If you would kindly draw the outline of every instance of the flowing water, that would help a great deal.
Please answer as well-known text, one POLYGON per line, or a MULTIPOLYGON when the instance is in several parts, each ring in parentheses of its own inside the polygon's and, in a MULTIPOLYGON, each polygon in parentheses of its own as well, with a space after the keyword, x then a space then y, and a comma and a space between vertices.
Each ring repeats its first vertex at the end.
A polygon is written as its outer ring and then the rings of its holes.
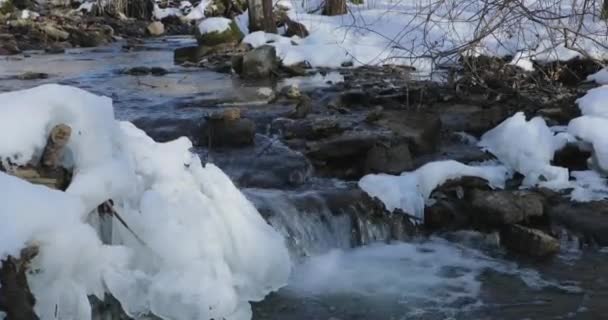
MULTIPOLYGON (((387 242, 391 232, 389 224, 371 222, 360 209, 334 210, 324 195, 327 190, 341 190, 349 187, 347 182, 314 178, 300 187, 270 188, 249 187, 242 189, 271 225, 285 236, 296 265, 289 285, 254 305, 254 319, 292 320, 407 319, 608 319, 608 252, 590 248, 580 248, 575 238, 564 237, 562 253, 551 261, 531 261, 508 256, 498 247, 496 236, 467 232, 446 234, 439 237, 412 239, 406 242, 387 242)), ((185 37, 147 41, 140 51, 124 52, 119 44, 92 50, 73 49, 62 55, 45 55, 34 52, 24 56, 3 58, 0 62, 0 92, 22 89, 45 83, 57 82, 75 86, 114 98, 117 118, 127 120, 149 117, 168 119, 199 119, 219 101, 247 101, 253 99, 257 88, 269 83, 246 83, 226 74, 172 65, 172 49, 194 41, 185 37), (136 66, 163 67, 169 71, 168 75, 136 77, 120 73, 122 69, 136 66), (25 72, 44 72, 49 74, 49 79, 33 80, 19 80, 16 76, 25 72)), ((293 152, 276 152, 265 157, 251 156, 272 139, 262 131, 255 140, 262 142, 262 147, 213 154, 210 150, 198 149, 203 158, 214 161, 237 181, 259 181, 274 173, 280 181, 280 168, 311 178, 310 164, 293 152)), ((296 79, 307 86, 319 83, 314 79, 296 79)), ((251 107, 272 109, 282 107, 271 105, 251 107)))

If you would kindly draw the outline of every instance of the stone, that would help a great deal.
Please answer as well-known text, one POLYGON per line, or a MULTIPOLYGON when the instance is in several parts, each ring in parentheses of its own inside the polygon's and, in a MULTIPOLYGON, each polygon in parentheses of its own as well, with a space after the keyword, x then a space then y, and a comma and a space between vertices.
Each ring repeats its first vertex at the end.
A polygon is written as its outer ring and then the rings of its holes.
POLYGON ((365 163, 365 173, 381 173, 398 174, 413 169, 412 157, 407 143, 378 143, 367 151, 365 163))
POLYGON ((582 236, 585 242, 596 244, 602 246, 608 246, 608 200, 579 203, 562 200, 555 204, 548 206, 547 212, 552 222, 559 224, 576 233, 582 236))
POLYGON ((336 117, 330 116, 328 117, 310 117, 304 120, 297 121, 292 119, 282 118, 275 119, 272 123, 272 129, 281 133, 285 139, 295 139, 318 140, 342 133, 349 125, 340 123, 336 117))
POLYGON ((18 79, 21 80, 35 80, 46 79, 50 76, 46 73, 38 72, 29 72, 29 71, 17 76, 18 79))
POLYGON ((20 53, 21 51, 17 44, 16 40, 14 36, 10 34, 0 34, 0 55, 12 55, 20 53))
POLYGON ((294 109, 290 112, 289 117, 289 118, 296 119, 300 119, 305 118, 308 114, 312 112, 312 106, 311 99, 306 95, 301 95, 298 102, 294 109))
POLYGON ((555 238, 539 230, 519 225, 510 225, 501 229, 500 234, 500 243, 509 250, 516 253, 523 254, 533 257, 546 257, 558 253, 560 248, 560 242, 555 238))
POLYGON ((240 41, 243 37, 243 35, 235 21, 232 21, 229 26, 229 28, 221 32, 217 31, 201 34, 199 28, 196 28, 196 35, 199 45, 206 46, 214 46, 220 44, 230 43, 236 46, 240 41))
POLYGON ((464 104, 439 104, 433 107, 441 110, 439 113, 442 127, 454 132, 461 131, 476 135, 480 135, 493 128, 509 116, 508 109, 501 105, 493 106, 485 108, 476 105, 464 104))
POLYGON ((111 36, 109 36, 98 30, 81 30, 77 28, 70 28, 70 41, 74 46, 85 47, 95 47, 100 46, 107 43, 111 40, 111 36))
POLYGON ((203 126, 199 141, 200 145, 212 148, 217 147, 241 147, 251 145, 254 143, 255 133, 255 124, 252 120, 244 118, 236 118, 235 113, 229 113, 224 115, 225 118, 219 119, 209 118, 203 126))
POLYGON ((533 217, 541 217, 544 213, 544 205, 542 196, 535 193, 523 191, 495 191, 473 190, 469 193, 474 217, 479 222, 493 226, 505 225, 519 223, 527 220, 533 217))
POLYGON ((290 85, 282 88, 281 90, 282 96, 283 94, 286 98, 295 100, 300 98, 302 95, 298 85, 290 85))
POLYGON ((240 76, 247 79, 258 79, 270 77, 277 70, 277 62, 276 49, 272 46, 264 45, 247 52, 243 57, 240 76))
POLYGON ((208 48, 201 46, 190 46, 186 47, 178 48, 174 50, 174 61, 177 63, 182 63, 187 62, 198 63, 208 52, 208 48))
POLYGON ((161 76, 165 75, 169 73, 168 70, 165 69, 161 67, 151 67, 150 69, 150 73, 154 76, 161 76))
POLYGON ((165 32, 165 28, 163 23, 159 21, 154 21, 148 25, 146 29, 149 35, 154 36, 160 36, 164 34, 165 32))
POLYGON ((375 135, 370 133, 360 132, 347 132, 342 135, 318 141, 307 142, 306 145, 307 150, 306 152, 307 156, 318 159, 347 158, 357 156, 362 156, 366 155, 368 150, 374 145, 379 138, 375 135))
POLYGON ((410 144, 410 150, 413 155, 417 156, 434 152, 438 149, 441 129, 441 122, 437 114, 396 110, 386 110, 381 113, 381 117, 374 124, 392 131, 398 137, 407 139, 410 144))
POLYGON ((40 27, 41 29, 46 35, 55 40, 65 41, 66 40, 70 37, 70 33, 67 32, 54 26, 49 24, 45 24, 40 27))
POLYGON ((296 36, 303 38, 308 37, 309 33, 306 27, 302 24, 298 22, 288 19, 285 24, 286 28, 285 36, 289 37, 296 36))
POLYGON ((259 98, 270 101, 271 100, 275 99, 276 97, 275 93, 272 88, 268 87, 261 87, 256 90, 256 94, 259 98))

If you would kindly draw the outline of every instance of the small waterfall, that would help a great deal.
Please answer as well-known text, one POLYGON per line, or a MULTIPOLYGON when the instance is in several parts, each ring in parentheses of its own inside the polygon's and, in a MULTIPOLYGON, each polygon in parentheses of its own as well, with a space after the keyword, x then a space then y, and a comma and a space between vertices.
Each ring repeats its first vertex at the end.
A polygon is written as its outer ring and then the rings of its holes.
POLYGON ((254 204, 267 221, 287 239, 289 250, 295 259, 322 254, 334 249, 346 249, 381 241, 387 242, 393 239, 403 239, 409 237, 413 231, 408 220, 401 216, 389 215, 376 205, 358 189, 322 191, 287 191, 271 189, 244 189, 244 193, 254 204))

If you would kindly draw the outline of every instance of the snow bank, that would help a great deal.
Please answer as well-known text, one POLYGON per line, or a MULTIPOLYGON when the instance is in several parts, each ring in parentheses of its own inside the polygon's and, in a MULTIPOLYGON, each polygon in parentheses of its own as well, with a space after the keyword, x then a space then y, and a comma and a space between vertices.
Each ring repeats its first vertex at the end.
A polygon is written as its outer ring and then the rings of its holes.
POLYGON ((608 85, 608 69, 606 68, 605 68, 594 74, 588 76, 587 79, 589 81, 594 81, 599 84, 606 85, 608 85))
POLYGON ((290 270, 289 256, 283 240, 260 216, 256 209, 236 188, 225 174, 213 165, 202 166, 198 157, 190 152, 191 142, 185 138, 166 143, 157 143, 131 124, 114 120, 111 100, 75 88, 56 85, 45 85, 31 89, 0 94, 0 152, 4 165, 25 163, 40 156, 50 129, 59 122, 69 124, 73 132, 62 163, 74 170, 73 181, 66 192, 55 191, 0 173, 0 201, 3 205, 0 209, 0 256, 15 255, 27 244, 38 244, 41 250, 32 263, 32 268, 40 271, 27 277, 37 301, 36 311, 42 319, 92 319, 87 295, 95 295, 102 299, 105 291, 115 296, 129 315, 136 316, 152 312, 164 319, 251 319, 250 301, 257 301, 286 283, 290 270), (84 219, 95 221, 95 207, 110 197, 114 202, 114 208, 145 243, 140 243, 118 223, 114 222, 112 244, 102 245, 96 231, 97 223, 87 224, 84 219))
POLYGON ((287 11, 290 18, 303 24, 311 33, 305 39, 293 38, 274 42, 278 55, 286 65, 307 61, 314 67, 338 67, 347 62, 351 62, 355 65, 395 63, 414 66, 420 71, 429 71, 435 67, 432 57, 441 57, 436 63, 454 63, 457 59, 455 52, 462 52, 464 47, 469 49, 465 53, 470 55, 515 56, 513 63, 528 70, 532 69, 531 61, 566 60, 581 56, 580 52, 566 48, 563 34, 554 31, 564 29, 579 30, 578 18, 583 19, 584 28, 580 31, 586 36, 567 39, 571 47, 581 50, 596 58, 608 58, 608 54, 601 44, 608 42, 605 23, 590 14, 581 15, 575 1, 538 1, 526 2, 525 6, 516 6, 503 9, 484 7, 484 2, 473 0, 469 1, 451 0, 438 3, 431 3, 425 0, 405 0, 401 1, 381 0, 367 2, 363 5, 349 4, 349 14, 331 17, 319 15, 320 1, 292 0, 292 10, 287 11), (527 10, 534 11, 547 20, 542 23, 526 18, 527 10), (487 10, 486 15, 488 27, 478 21, 481 10, 487 10), (495 30, 489 34, 479 34, 480 30, 495 30), (475 45, 468 46, 469 42, 479 38, 475 45), (575 14, 577 19, 569 19, 568 14, 575 14))
POLYGON ((586 95, 576 100, 580 110, 583 115, 603 117, 608 119, 608 84, 600 87, 589 90, 586 95))
POLYGON ((232 20, 226 18, 220 17, 211 17, 213 18, 208 18, 202 21, 198 26, 200 34, 205 34, 214 32, 218 32, 220 33, 230 29, 230 25, 232 20))
POLYGON ((502 188, 509 174, 506 168, 498 165, 470 166, 452 160, 429 163, 412 172, 405 172, 398 176, 383 174, 372 174, 364 176, 359 182, 359 187, 372 197, 380 199, 389 211, 400 209, 419 218, 423 218, 425 203, 434 189, 449 180, 466 176, 479 177, 488 181, 492 188, 502 188))
POLYGON ((509 168, 522 174, 525 178, 522 184, 528 186, 540 185, 557 188, 567 184, 569 178, 567 169, 550 165, 556 151, 563 147, 564 141, 555 137, 542 118, 537 117, 527 121, 523 112, 519 112, 506 120, 493 129, 483 135, 478 145, 493 154, 509 168))

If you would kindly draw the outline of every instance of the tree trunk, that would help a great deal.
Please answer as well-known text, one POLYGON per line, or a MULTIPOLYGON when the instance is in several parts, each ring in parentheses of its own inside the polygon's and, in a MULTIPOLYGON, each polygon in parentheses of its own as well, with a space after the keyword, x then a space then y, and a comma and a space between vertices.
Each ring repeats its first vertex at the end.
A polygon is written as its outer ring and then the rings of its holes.
POLYGON ((326 0, 325 4, 324 13, 324 14, 329 16, 342 15, 347 13, 347 11, 346 0, 326 0))
POLYGON ((252 32, 261 30, 266 32, 273 33, 277 32, 276 26, 273 15, 272 8, 272 0, 248 0, 249 16, 249 31, 252 32))
POLYGON ((602 10, 601 15, 602 19, 607 20, 608 20, 608 0, 604 0, 602 7, 602 10))

